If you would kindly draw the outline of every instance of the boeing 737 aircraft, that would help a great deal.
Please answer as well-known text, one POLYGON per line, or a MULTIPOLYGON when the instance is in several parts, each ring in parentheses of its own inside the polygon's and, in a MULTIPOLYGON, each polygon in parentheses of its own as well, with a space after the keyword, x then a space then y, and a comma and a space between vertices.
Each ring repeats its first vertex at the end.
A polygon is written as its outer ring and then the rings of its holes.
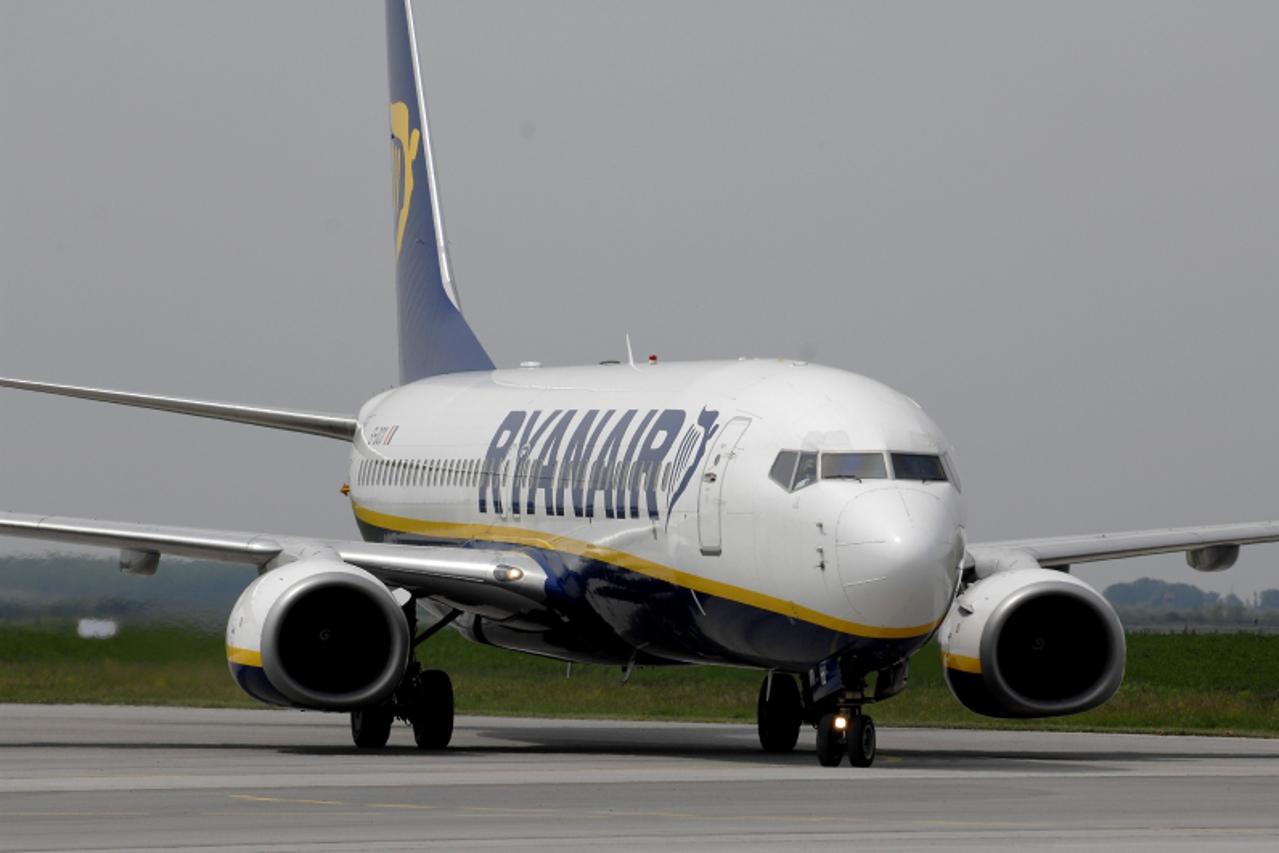
POLYGON ((396 717, 409 722, 420 748, 446 747, 453 729, 453 688, 445 672, 420 669, 412 650, 447 626, 478 643, 565 660, 620 665, 714 664, 756 668, 763 673, 757 708, 760 744, 771 753, 793 750, 803 724, 814 726, 820 764, 870 766, 876 755, 875 728, 866 708, 905 689, 910 657, 937 636, 950 689, 967 708, 994 717, 1036 717, 1076 713, 1104 703, 1120 685, 1125 663, 1124 631, 1107 601, 1068 571, 1076 563, 1176 552, 1204 572, 1229 568, 1244 544, 1279 541, 1279 522, 982 543, 967 541, 963 491, 946 437, 915 401, 867 377, 790 359, 496 368, 463 317, 448 259, 409 0, 387 0, 400 386, 372 398, 354 415, 318 414, 6 379, 0 385, 323 436, 351 444, 346 486, 362 541, 165 527, 39 515, 0 513, 2 534, 116 548, 124 573, 153 574, 163 554, 252 564, 261 570, 230 613, 225 642, 232 676, 247 693, 270 704, 349 713, 355 744, 382 747, 396 717))

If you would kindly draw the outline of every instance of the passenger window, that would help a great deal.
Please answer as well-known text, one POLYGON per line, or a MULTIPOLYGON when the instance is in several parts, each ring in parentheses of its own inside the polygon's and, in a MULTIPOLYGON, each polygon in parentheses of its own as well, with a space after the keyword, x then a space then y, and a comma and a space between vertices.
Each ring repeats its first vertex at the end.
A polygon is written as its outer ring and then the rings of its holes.
POLYGON ((888 479, 887 468, 883 453, 821 453, 821 479, 853 479, 859 481, 865 479, 888 479))
POLYGON ((900 453, 891 454, 894 474, 895 478, 901 480, 914 480, 926 482, 934 481, 947 482, 947 476, 939 456, 926 454, 900 453))
POLYGON ((817 478, 817 452, 805 452, 799 454, 794 481, 793 490, 799 490, 815 482, 817 478))
POLYGON ((779 452, 770 470, 769 477, 789 492, 791 486, 799 453, 795 451, 784 450, 779 452))

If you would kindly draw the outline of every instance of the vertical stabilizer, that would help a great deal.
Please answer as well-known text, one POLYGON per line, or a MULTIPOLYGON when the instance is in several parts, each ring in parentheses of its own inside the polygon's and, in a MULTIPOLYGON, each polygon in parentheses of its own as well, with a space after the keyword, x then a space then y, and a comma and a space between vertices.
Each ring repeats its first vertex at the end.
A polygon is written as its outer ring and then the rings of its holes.
POLYGON ((386 0, 391 142, 393 173, 393 229, 396 264, 400 383, 405 383, 428 376, 464 371, 493 369, 493 363, 463 317, 449 263, 422 87, 410 0, 386 0))

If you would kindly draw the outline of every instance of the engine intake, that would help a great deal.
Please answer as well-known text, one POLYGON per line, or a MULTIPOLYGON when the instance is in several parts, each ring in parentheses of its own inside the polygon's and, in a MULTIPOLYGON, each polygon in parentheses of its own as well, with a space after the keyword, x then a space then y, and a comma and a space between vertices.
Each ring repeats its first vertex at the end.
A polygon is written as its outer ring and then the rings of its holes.
POLYGON ((945 677, 952 692, 968 709, 992 717, 1041 717, 1078 713, 1100 705, 1114 694, 1122 680, 1127 649, 1122 627, 1113 609, 1094 589, 1067 574, 1043 569, 1023 569, 992 575, 968 587, 952 607, 940 631, 945 677))
POLYGON ((262 701, 325 710, 348 710, 377 703, 391 694, 401 681, 408 660, 410 645, 408 624, 402 609, 385 585, 365 571, 337 560, 302 560, 259 576, 242 594, 228 622, 227 641, 233 675, 244 690, 262 701))

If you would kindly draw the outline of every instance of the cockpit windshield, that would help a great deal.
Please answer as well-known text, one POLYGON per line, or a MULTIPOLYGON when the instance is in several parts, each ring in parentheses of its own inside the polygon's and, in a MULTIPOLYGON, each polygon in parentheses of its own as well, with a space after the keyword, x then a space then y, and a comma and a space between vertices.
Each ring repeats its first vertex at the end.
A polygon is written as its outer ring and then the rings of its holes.
POLYGON ((885 459, 883 453, 821 453, 821 479, 888 479, 888 474, 885 459))
POLYGON ((952 482, 958 490, 958 482, 950 475, 948 461, 939 455, 896 452, 821 452, 790 450, 781 450, 776 457, 769 473, 770 478, 788 492, 797 491, 820 480, 851 480, 855 481, 891 479, 926 482, 952 482))
POLYGON ((947 473, 940 457, 936 455, 905 453, 891 453, 894 477, 901 480, 936 481, 944 482, 948 480, 947 473))

